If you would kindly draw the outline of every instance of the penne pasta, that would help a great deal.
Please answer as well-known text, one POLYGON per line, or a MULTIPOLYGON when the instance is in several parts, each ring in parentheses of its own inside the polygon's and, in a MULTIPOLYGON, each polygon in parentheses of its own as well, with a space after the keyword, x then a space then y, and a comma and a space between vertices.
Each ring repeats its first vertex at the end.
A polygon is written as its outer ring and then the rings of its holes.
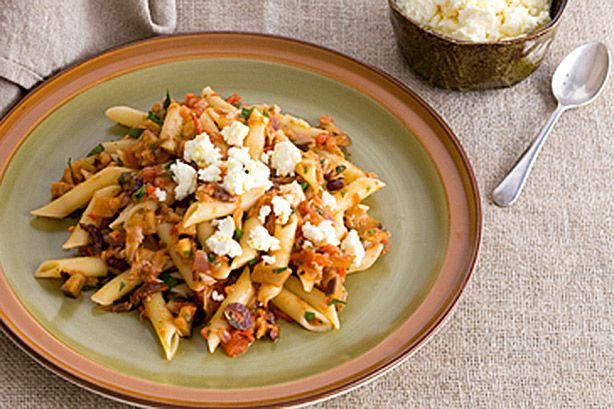
POLYGON ((376 244, 376 245, 366 249, 364 257, 359 265, 352 265, 348 268, 347 272, 348 274, 363 271, 368 269, 375 263, 382 253, 384 245, 380 243, 376 244))
POLYGON ((228 324, 224 318, 223 315, 225 308, 231 303, 238 303, 243 305, 247 305, 254 295, 254 291, 250 277, 249 268, 246 267, 235 284, 232 290, 221 304, 216 312, 207 325, 204 330, 209 334, 206 337, 209 350, 211 353, 215 352, 221 341, 221 332, 228 328, 228 324))
POLYGON ((108 141, 101 144, 103 147, 105 152, 110 153, 114 153, 120 150, 126 149, 130 148, 135 145, 137 141, 132 138, 125 138, 127 139, 122 139, 115 141, 108 141))
POLYGON ((94 293, 90 297, 92 301, 102 306, 110 306, 116 301, 128 294, 142 283, 142 279, 136 274, 131 274, 130 269, 120 274, 115 277, 94 293))
POLYGON ((315 151, 320 157, 324 158, 330 162, 330 167, 334 169, 342 165, 344 169, 342 172, 342 174, 346 182, 350 183, 359 178, 366 177, 365 172, 351 162, 341 157, 330 152, 324 150, 316 149, 315 151))
POLYGON ((230 266, 230 270, 235 270, 242 267, 246 264, 253 259, 257 257, 258 252, 252 248, 248 244, 248 239, 251 231, 256 227, 262 225, 257 217, 251 217, 244 222, 243 229, 243 235, 239 241, 242 250, 242 254, 233 260, 230 266))
POLYGON ((325 130, 313 127, 305 121, 301 119, 296 118, 290 115, 282 115, 280 119, 280 123, 285 133, 291 135, 302 136, 310 138, 314 138, 317 136, 326 132, 325 130))
POLYGON ((203 130, 209 133, 217 133, 220 131, 215 122, 210 115, 207 109, 199 116, 199 121, 203 130))
POLYGON ((216 108, 228 111, 230 113, 234 113, 239 110, 233 105, 228 103, 209 87, 205 87, 202 91, 201 95, 205 98, 209 105, 216 108))
POLYGON ((256 265, 252 274, 252 279, 256 282, 266 284, 270 284, 281 287, 287 279, 292 273, 292 269, 288 267, 298 225, 298 219, 296 215, 292 215, 285 226, 276 225, 274 236, 280 241, 280 249, 271 252, 271 256, 275 257, 275 262, 271 264, 266 264, 262 262, 256 265))
POLYGON ((66 193, 50 203, 35 210, 31 211, 32 215, 40 217, 57 218, 64 218, 76 210, 84 206, 88 203, 95 192, 103 188, 117 183, 122 173, 131 172, 132 170, 128 168, 118 167, 107 167, 73 188, 66 193))
POLYGON ((258 160, 260 157, 263 151, 265 143, 265 129, 269 121, 269 119, 263 116, 259 111, 254 109, 251 114, 248 120, 250 129, 245 141, 245 145, 249 148, 249 152, 252 159, 258 160))
POLYGON ((227 216, 233 213, 238 208, 244 210, 246 210, 253 206, 258 199, 264 194, 264 190, 261 188, 255 188, 246 193, 236 202, 223 202, 219 201, 201 202, 194 202, 187 210, 183 220, 183 224, 186 228, 196 224, 227 216))
POLYGON ((171 233, 173 226, 169 223, 163 223, 158 226, 158 234, 161 240, 166 244, 170 257, 184 280, 192 291, 202 291, 205 286, 205 282, 201 277, 195 278, 192 270, 192 266, 187 263, 187 261, 179 256, 175 248, 177 241, 177 237, 171 233))
POLYGON ((306 329, 315 332, 322 332, 332 329, 332 325, 328 319, 321 313, 298 296, 290 291, 284 288, 278 295, 271 300, 274 305, 306 329))
POLYGON ((377 179, 365 177, 357 179, 348 185, 339 192, 334 195, 337 203, 336 208, 336 212, 343 212, 350 208, 385 186, 383 182, 377 179))
POLYGON ((47 260, 40 264, 35 273, 35 278, 60 278, 62 273, 71 274, 79 273, 85 277, 102 277, 107 275, 108 269, 106 263, 98 257, 75 257, 70 258, 51 260, 47 260))
POLYGON ((102 198, 107 198, 116 196, 120 191, 121 189, 119 185, 111 185, 95 192, 87 207, 83 213, 79 221, 71 233, 68 240, 62 245, 63 249, 70 249, 87 245, 90 241, 89 233, 84 230, 81 226, 82 224, 99 226, 99 220, 93 212, 97 205, 97 202, 102 198))
POLYGON ((183 119, 180 113, 180 105, 176 103, 171 103, 167 110, 165 118, 160 133, 161 147, 170 153, 175 153, 177 149, 178 139, 181 128, 183 123, 183 119))
POLYGON ((327 295, 315 288, 313 288, 308 292, 302 285, 299 279, 293 276, 287 280, 284 287, 299 297, 325 316, 332 325, 334 329, 340 329, 340 324, 337 311, 334 305, 330 304, 327 295))
POLYGON ((104 112, 107 118, 122 125, 133 128, 145 121, 147 117, 147 113, 141 111, 127 106, 114 106, 109 108, 104 112))
POLYGON ((314 160, 310 159, 303 159, 296 167, 296 173, 300 175, 310 186, 316 192, 320 191, 321 187, 317 177, 317 164, 314 160))
POLYGON ((175 355, 178 349, 180 334, 173 322, 173 316, 167 308, 161 293, 157 292, 142 301, 145 308, 146 314, 150 321, 160 342, 167 360, 171 360, 175 355))

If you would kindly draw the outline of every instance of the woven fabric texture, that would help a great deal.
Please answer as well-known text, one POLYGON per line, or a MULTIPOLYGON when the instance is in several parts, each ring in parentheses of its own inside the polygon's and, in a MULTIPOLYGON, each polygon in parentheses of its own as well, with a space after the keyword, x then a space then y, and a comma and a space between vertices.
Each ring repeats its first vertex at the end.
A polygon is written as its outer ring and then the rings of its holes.
MULTIPOLYGON (((473 164, 483 197, 484 215, 484 235, 480 259, 473 277, 453 316, 439 334, 403 364, 366 386, 315 406, 323 408, 403 407, 437 408, 448 407, 614 407, 614 213, 611 206, 614 201, 614 80, 591 106, 565 113, 542 152, 519 202, 511 208, 498 209, 485 198, 542 126, 556 105, 550 92, 550 77, 559 61, 578 44, 598 40, 614 48, 614 2, 598 0, 571 1, 552 48, 540 69, 528 79, 512 88, 493 91, 461 93, 435 89, 414 76, 406 66, 396 46, 389 19, 387 2, 383 0, 190 1, 176 0, 176 31, 229 30, 265 32, 302 39, 340 51, 392 74, 428 101, 448 122, 462 142, 473 164)), ((46 371, 18 349, 5 337, 0 335, 0 408, 120 408, 125 406, 87 392, 46 371)), ((108 37, 93 36, 62 65, 110 46, 108 37)), ((115 43, 160 32, 154 26, 122 24, 127 34, 114 36, 115 43)), ((6 106, 21 93, 12 77, 0 81, 0 106, 6 106)), ((12 39, 13 50, 23 49, 30 39, 12 39)), ((37 74, 45 76, 62 66, 52 66, 37 74)), ((10 22, 0 18, 1 32, 10 22)), ((47 48, 41 58, 58 52, 47 48)), ((135 20, 144 16, 133 9, 135 20)), ((136 21, 122 14, 123 22, 136 21)), ((0 45, 0 66, 5 48, 0 45)), ((27 23, 29 14, 20 18, 27 23)))

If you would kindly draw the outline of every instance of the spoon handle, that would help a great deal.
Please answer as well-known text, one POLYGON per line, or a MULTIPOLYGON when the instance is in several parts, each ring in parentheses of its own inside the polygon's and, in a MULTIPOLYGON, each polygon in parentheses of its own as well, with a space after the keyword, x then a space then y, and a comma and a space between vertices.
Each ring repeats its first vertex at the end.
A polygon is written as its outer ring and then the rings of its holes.
POLYGON ((526 151, 522 155, 511 169, 499 183, 492 193, 492 197, 495 204, 503 207, 512 205, 517 199, 523 187, 543 145, 547 139, 560 115, 565 111, 565 107, 559 104, 540 133, 526 151))

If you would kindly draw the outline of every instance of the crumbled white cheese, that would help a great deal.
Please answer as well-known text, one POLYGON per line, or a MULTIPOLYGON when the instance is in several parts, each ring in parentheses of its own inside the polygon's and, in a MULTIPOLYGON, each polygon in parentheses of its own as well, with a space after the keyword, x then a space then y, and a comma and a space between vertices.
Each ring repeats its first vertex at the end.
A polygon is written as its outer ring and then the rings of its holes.
POLYGON ((322 194, 322 201, 325 207, 329 209, 330 210, 334 210, 337 204, 335 197, 332 195, 327 191, 323 191, 322 194))
POLYGON ((261 153, 260 158, 260 159, 263 163, 268 164, 270 159, 270 153, 272 152, 268 151, 270 152, 265 152, 261 153))
POLYGON ((344 253, 353 258, 352 263, 353 266, 359 265, 362 261, 365 255, 365 250, 360 239, 357 231, 352 228, 341 243, 341 249, 344 253))
POLYGON ((222 171, 217 164, 212 164, 203 169, 198 170, 199 180, 206 182, 217 182, 221 181, 221 175, 222 171))
POLYGON ((232 258, 241 255, 243 251, 239 243, 232 238, 235 231, 235 225, 234 220, 231 216, 225 217, 227 218, 214 220, 212 224, 217 227, 216 232, 206 240, 206 244, 212 252, 218 255, 227 255, 232 258))
POLYGON ((550 21, 549 11, 551 0, 397 0, 397 4, 406 15, 422 25, 456 39, 477 42, 495 42, 502 39, 508 39, 518 37, 529 33, 546 24, 550 21))
POLYGON ((302 227, 303 236, 308 240, 319 245, 326 244, 330 244, 335 246, 339 245, 339 241, 336 235, 336 230, 333 224, 330 220, 323 220, 319 225, 315 226, 309 222, 306 222, 302 227))
POLYGON ((273 206, 273 212, 277 217, 276 222, 284 226, 288 221, 288 220, 292 213, 292 207, 289 201, 283 197, 279 196, 274 196, 271 202, 273 206))
POLYGON ((172 174, 172 178, 177 184, 174 190, 176 200, 181 200, 191 194, 196 190, 197 184, 196 171, 189 165, 179 161, 177 161, 169 167, 172 174))
POLYGON ((301 160, 301 152, 291 141, 284 141, 275 145, 274 149, 271 155, 271 166, 276 170, 278 175, 283 176, 293 176, 296 166, 301 160))
POLYGON ((265 205, 260 208, 258 218, 260 222, 264 224, 266 221, 266 217, 270 214, 272 210, 270 206, 266 205, 265 205))
POLYGON ((265 264, 273 264, 276 262, 276 258, 274 256, 264 255, 263 254, 262 259, 265 264))
POLYGON ((314 249, 315 246, 314 245, 311 241, 307 240, 305 240, 302 247, 305 249, 310 250, 314 249))
POLYGON ((224 294, 222 294, 215 290, 212 291, 211 297, 214 301, 218 302, 222 302, 225 298, 224 294))
POLYGON ((272 183, 269 179, 270 171, 266 165, 259 161, 250 159, 248 148, 241 148, 231 147, 228 152, 228 158, 226 162, 226 175, 222 184, 223 188, 230 193, 240 195, 254 188, 261 187, 267 190, 272 187, 272 183))
POLYGON ((234 121, 230 126, 227 126, 222 129, 221 133, 224 139, 229 145, 238 146, 243 146, 244 139, 245 139, 249 132, 249 127, 238 121, 234 121))
POLYGON ((207 133, 203 132, 191 140, 186 142, 184 146, 184 160, 188 162, 193 161, 201 168, 217 163, 222 157, 220 150, 211 141, 207 133))
POLYGON ((283 197, 290 203, 293 208, 295 208, 302 202, 307 199, 301 186, 298 182, 294 181, 292 183, 283 185, 280 186, 280 192, 283 197))
POLYGON ((252 248, 259 251, 264 251, 277 250, 280 248, 280 244, 279 240, 275 237, 269 234, 266 228, 262 226, 257 226, 250 230, 248 237, 247 244, 252 248))
POLYGON ((153 193, 158 201, 161 202, 165 202, 167 197, 167 195, 166 191, 163 190, 157 187, 156 187, 153 193))

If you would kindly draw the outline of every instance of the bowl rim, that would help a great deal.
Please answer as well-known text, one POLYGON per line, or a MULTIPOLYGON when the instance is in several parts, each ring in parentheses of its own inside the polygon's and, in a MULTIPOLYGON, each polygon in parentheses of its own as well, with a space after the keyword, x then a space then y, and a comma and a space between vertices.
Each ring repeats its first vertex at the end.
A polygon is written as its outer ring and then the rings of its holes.
MULTIPOLYGON (((441 177, 457 172, 446 188, 446 199, 449 213, 456 215, 454 224, 471 240, 462 244, 466 254, 450 245, 446 250, 451 257, 450 263, 459 267, 459 271, 441 268, 446 277, 439 276, 429 292, 437 293, 436 285, 451 275, 457 278, 442 306, 432 306, 437 312, 424 329, 402 347, 364 370, 353 373, 332 383, 303 392, 297 390, 279 397, 236 402, 230 406, 302 405, 327 399, 353 389, 376 378, 402 362, 426 343, 451 316, 471 277, 477 262, 482 241, 483 213, 478 184, 470 162, 458 138, 439 114, 416 93, 384 71, 334 50, 311 43, 281 36, 258 33, 225 31, 227 32, 199 32, 155 37, 136 41, 112 48, 82 62, 69 66, 33 89, 0 119, 0 141, 10 145, 0 151, 0 181, 14 154, 30 132, 24 126, 31 130, 69 98, 99 84, 102 80, 93 80, 97 75, 107 79, 158 63, 160 59, 175 61, 195 58, 222 57, 244 51, 244 58, 257 60, 261 58, 318 73, 352 87, 381 103, 395 115, 409 110, 415 114, 416 127, 432 127, 419 141, 438 153, 439 159, 430 158, 437 164, 446 166, 438 170, 441 177), (22 118, 36 104, 46 112, 27 125, 15 123, 17 118, 22 118), (135 65, 129 64, 144 54, 148 56, 178 42, 177 48, 168 48, 165 54, 135 65), (104 75, 96 69, 108 62, 111 57, 122 58, 113 63, 117 71, 104 75), (368 74, 372 76, 373 84, 356 82, 357 77, 368 74), (285 57, 277 55, 278 50, 266 47, 273 44, 283 48, 290 55, 285 57), (389 100, 387 105, 379 99, 388 92, 399 100, 389 100), (450 200, 463 196, 467 201, 452 207, 450 200), (249 50, 250 42, 245 40, 262 43, 257 50, 249 50), (339 67, 340 71, 334 75, 327 71, 329 65, 339 67), (322 63, 316 57, 325 55, 334 61, 322 63), (51 98, 44 93, 51 89, 61 94, 51 98), (373 87, 383 87, 379 94, 373 94, 373 87), (401 106, 411 100, 410 109, 401 106), (232 51, 223 51, 230 45, 232 51), (294 61, 300 55, 304 60, 294 61), (344 72, 353 79, 343 77, 344 72), (443 151, 451 155, 444 158, 443 151), (294 55, 290 50, 295 46, 294 55), (315 60, 320 64, 313 66, 315 60), (392 105, 394 101, 402 104, 392 105)), ((44 366, 68 380, 91 391, 116 400, 144 406, 165 404, 169 407, 204 406, 227 406, 218 400, 202 401, 198 390, 155 384, 119 374, 119 378, 130 381, 131 385, 147 387, 146 391, 118 385, 118 379, 106 377, 110 371, 80 355, 59 342, 36 322, 15 297, 0 265, 0 326, 19 347, 44 366), (171 389, 182 393, 181 398, 160 393, 171 389), (40 338, 48 340, 47 348, 33 341, 40 338), (81 366, 72 366, 76 359, 81 362, 81 366), (16 309, 9 315, 5 307, 16 309)), ((398 118, 415 134, 414 126, 408 126, 408 115, 398 118)), ((294 384, 290 382, 276 386, 284 389, 294 384)), ((223 393, 240 391, 230 389, 223 393)))
POLYGON ((561 0, 561 4, 553 17, 549 23, 541 27, 537 30, 522 36, 502 40, 493 42, 477 42, 457 39, 443 34, 433 29, 424 26, 405 14, 398 5, 396 0, 388 0, 389 7, 406 21, 416 27, 420 30, 443 41, 451 44, 469 47, 500 46, 513 45, 517 45, 542 36, 556 29, 568 5, 568 0, 561 0))

